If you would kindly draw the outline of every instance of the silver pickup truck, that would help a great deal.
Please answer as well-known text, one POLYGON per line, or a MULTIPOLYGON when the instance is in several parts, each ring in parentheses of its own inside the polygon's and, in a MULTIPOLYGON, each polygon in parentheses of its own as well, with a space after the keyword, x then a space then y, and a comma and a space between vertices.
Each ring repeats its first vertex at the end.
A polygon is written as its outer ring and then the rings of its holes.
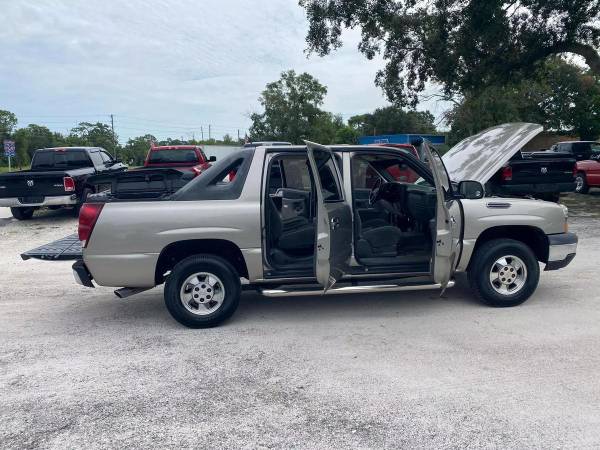
POLYGON ((114 292, 121 298, 164 283, 164 296, 167 308, 179 323, 196 328, 215 326, 235 313, 242 289, 255 289, 267 296, 355 293, 359 294, 426 289, 445 289, 452 286, 455 272, 466 272, 476 297, 490 306, 515 306, 529 298, 538 286, 541 262, 547 271, 566 267, 575 256, 578 238, 568 231, 566 207, 554 203, 526 198, 502 198, 486 195, 486 184, 501 166, 542 128, 536 124, 518 123, 501 125, 484 131, 457 144, 442 158, 424 141, 416 142, 422 161, 402 149, 367 146, 324 146, 308 142, 303 146, 273 146, 242 150, 223 159, 172 195, 162 199, 130 201, 95 201, 93 195, 80 211, 79 235, 23 254, 23 258, 77 259, 73 267, 77 282, 86 286, 100 285, 122 287, 114 292))

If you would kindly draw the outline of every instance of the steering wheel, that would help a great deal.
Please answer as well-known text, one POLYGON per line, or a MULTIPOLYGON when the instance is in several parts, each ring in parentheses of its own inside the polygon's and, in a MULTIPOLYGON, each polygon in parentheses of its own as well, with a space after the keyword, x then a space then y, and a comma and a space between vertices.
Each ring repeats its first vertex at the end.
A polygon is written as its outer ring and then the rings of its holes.
POLYGON ((372 206, 379 200, 379 193, 381 188, 383 184, 383 180, 381 178, 377 178, 377 180, 374 184, 369 193, 369 205, 372 206))

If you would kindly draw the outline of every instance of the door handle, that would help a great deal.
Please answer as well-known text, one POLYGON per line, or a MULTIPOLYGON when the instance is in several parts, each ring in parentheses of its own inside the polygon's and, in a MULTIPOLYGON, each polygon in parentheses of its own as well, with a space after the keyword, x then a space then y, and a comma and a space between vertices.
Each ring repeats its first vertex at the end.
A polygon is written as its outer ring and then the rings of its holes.
POLYGON ((334 230, 339 227, 340 223, 340 221, 339 217, 333 217, 330 219, 331 229, 334 230))

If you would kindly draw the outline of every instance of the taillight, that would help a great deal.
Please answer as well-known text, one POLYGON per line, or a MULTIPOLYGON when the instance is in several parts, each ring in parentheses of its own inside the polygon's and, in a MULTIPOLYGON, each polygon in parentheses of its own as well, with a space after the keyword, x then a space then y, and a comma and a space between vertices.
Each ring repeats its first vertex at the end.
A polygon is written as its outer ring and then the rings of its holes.
POLYGON ((104 205, 103 203, 84 203, 80 210, 79 217, 78 234, 80 242, 81 240, 84 248, 86 246, 94 227, 104 205))
POLYGON ((202 168, 199 166, 194 166, 193 168, 192 166, 192 171, 193 171, 195 175, 193 176, 197 176, 201 174, 202 172, 202 168))
POLYGON ((502 180, 505 181, 512 181, 513 172, 511 166, 506 166, 502 168, 502 174, 501 172, 502 180))
POLYGON ((75 191, 75 183, 73 179, 73 178, 66 176, 68 177, 64 177, 63 180, 64 189, 66 192, 70 192, 75 191))

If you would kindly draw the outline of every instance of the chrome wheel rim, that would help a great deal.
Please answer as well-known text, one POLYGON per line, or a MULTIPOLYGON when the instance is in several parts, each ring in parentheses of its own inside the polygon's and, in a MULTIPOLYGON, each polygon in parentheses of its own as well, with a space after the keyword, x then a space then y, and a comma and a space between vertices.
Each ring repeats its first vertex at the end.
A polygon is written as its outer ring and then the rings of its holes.
POLYGON ((527 280, 527 270, 524 262, 520 258, 513 255, 507 255, 498 259, 493 263, 489 274, 489 278, 492 288, 498 293, 502 295, 513 295, 518 292, 524 287, 527 280))
POLYGON ((577 176, 575 180, 576 182, 576 189, 575 187, 576 192, 580 192, 583 188, 584 182, 583 177, 579 175, 580 176, 577 176))
POLYGON ((212 313, 220 308, 225 297, 225 290, 223 282, 214 274, 205 272, 200 272, 190 275, 184 282, 180 290, 180 300, 185 309, 196 315, 207 315, 212 313))

